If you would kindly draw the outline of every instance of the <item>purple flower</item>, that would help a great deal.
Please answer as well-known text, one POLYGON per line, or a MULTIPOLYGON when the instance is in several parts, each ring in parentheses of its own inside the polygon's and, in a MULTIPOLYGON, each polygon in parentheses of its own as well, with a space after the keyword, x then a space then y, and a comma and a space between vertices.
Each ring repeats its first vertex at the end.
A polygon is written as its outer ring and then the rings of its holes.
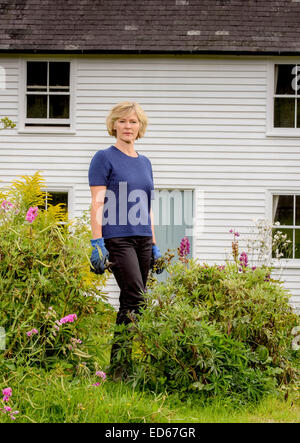
POLYGON ((190 252, 190 243, 187 237, 186 236, 181 240, 179 254, 182 257, 187 256, 190 252))
POLYGON ((247 267, 248 265, 248 258, 246 253, 244 252, 242 252, 240 256, 240 263, 242 267, 247 267))

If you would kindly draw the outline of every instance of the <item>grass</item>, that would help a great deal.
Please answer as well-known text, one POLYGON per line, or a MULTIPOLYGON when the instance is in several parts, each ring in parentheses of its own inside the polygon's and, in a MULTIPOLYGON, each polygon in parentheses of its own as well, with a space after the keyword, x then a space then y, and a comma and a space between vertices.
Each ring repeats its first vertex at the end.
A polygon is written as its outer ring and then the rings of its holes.
MULTIPOLYGON (((93 386, 97 378, 81 376, 74 378, 66 374, 59 368, 48 372, 36 369, 23 370, 18 371, 8 379, 1 379, 1 387, 10 386, 13 390, 12 407, 20 411, 16 422, 51 423, 242 423, 268 423, 272 422, 289 423, 300 423, 300 391, 295 388, 291 390, 286 401, 283 393, 278 393, 277 397, 268 397, 257 405, 243 406, 238 408, 231 403, 231 399, 224 400, 214 399, 210 405, 204 406, 191 401, 184 403, 179 400, 176 395, 158 395, 141 391, 121 382, 105 381, 101 386, 93 386)), ((10 417, 0 413, 0 422, 11 422, 10 417)))
MULTIPOLYGON (((10 386, 13 391, 11 409, 20 411, 15 421, 21 423, 172 423, 300 423, 300 388, 290 388, 288 397, 285 399, 287 391, 278 392, 277 396, 269 397, 257 404, 237 407, 229 396, 226 400, 216 398, 209 404, 204 405, 194 399, 184 402, 180 401, 176 394, 157 394, 135 388, 128 384, 106 380, 101 386, 93 386, 99 379, 84 372, 79 376, 70 375, 62 364, 49 371, 36 368, 24 368, 20 367, 5 374, 0 374, 0 391, 4 388, 10 386)), ((90 338, 92 345, 90 349, 96 357, 99 370, 107 365, 109 358, 109 348, 106 344, 111 337, 109 327, 103 329, 103 319, 96 319, 90 330, 95 332, 91 332, 90 338)), ((0 412, 0 423, 12 422, 10 417, 0 412)), ((106 324, 113 324, 115 313, 109 313, 106 324)))

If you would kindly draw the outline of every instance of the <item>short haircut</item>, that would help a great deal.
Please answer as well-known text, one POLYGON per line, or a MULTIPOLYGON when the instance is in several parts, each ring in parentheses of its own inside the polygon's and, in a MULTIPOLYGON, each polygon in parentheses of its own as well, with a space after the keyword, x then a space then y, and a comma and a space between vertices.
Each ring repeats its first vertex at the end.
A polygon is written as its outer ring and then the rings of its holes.
POLYGON ((136 139, 143 137, 145 133, 148 122, 147 116, 143 110, 138 103, 134 102, 129 102, 125 101, 117 104, 112 109, 107 117, 106 121, 108 133, 112 136, 116 136, 116 131, 114 128, 114 124, 118 119, 123 117, 129 114, 133 111, 136 113, 140 124, 138 135, 136 139))

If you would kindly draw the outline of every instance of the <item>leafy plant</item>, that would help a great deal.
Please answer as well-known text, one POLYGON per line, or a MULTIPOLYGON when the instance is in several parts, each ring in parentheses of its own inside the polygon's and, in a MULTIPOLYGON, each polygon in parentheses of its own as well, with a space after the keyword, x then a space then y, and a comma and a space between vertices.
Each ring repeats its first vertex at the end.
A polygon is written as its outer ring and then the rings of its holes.
POLYGON ((6 348, 3 354, 9 366, 16 358, 19 363, 50 365, 61 359, 68 360, 73 364, 89 358, 89 354, 84 350, 85 340, 89 332, 85 319, 95 314, 99 308, 98 298, 105 299, 101 288, 105 282, 106 276, 100 277, 90 272, 88 253, 85 248, 89 243, 90 233, 85 221, 78 219, 68 223, 61 204, 49 207, 45 211, 45 193, 42 189, 45 183, 38 171, 33 177, 23 176, 6 189, 1 188, 0 203, 0 323, 6 332, 6 348), (65 322, 64 317, 74 320, 65 322))
POLYGON ((241 402, 245 402, 257 400, 283 383, 299 382, 299 351, 293 349, 292 342, 293 338, 292 331, 294 327, 300 324, 299 318, 289 304, 289 293, 283 287, 280 281, 271 278, 271 268, 264 265, 257 267, 249 267, 246 253, 239 254, 239 244, 235 235, 233 247, 233 261, 221 266, 215 265, 200 264, 195 260, 180 260, 166 266, 169 276, 166 282, 153 284, 147 296, 148 302, 137 321, 133 318, 132 332, 135 338, 134 371, 134 379, 137 384, 141 383, 150 389, 177 391, 184 397, 196 391, 201 398, 206 399, 216 396, 231 396, 241 402))

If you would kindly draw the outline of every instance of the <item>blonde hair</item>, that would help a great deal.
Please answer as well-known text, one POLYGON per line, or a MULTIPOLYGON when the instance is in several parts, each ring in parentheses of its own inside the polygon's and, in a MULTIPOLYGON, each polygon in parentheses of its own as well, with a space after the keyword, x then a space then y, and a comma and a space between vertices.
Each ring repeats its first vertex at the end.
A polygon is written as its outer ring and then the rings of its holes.
POLYGON ((127 115, 134 111, 137 115, 140 125, 139 131, 136 139, 143 137, 145 133, 148 124, 148 120, 147 116, 143 110, 138 103, 125 101, 117 104, 112 109, 107 117, 106 122, 108 133, 112 136, 116 136, 116 131, 114 128, 115 123, 118 119, 127 115))

